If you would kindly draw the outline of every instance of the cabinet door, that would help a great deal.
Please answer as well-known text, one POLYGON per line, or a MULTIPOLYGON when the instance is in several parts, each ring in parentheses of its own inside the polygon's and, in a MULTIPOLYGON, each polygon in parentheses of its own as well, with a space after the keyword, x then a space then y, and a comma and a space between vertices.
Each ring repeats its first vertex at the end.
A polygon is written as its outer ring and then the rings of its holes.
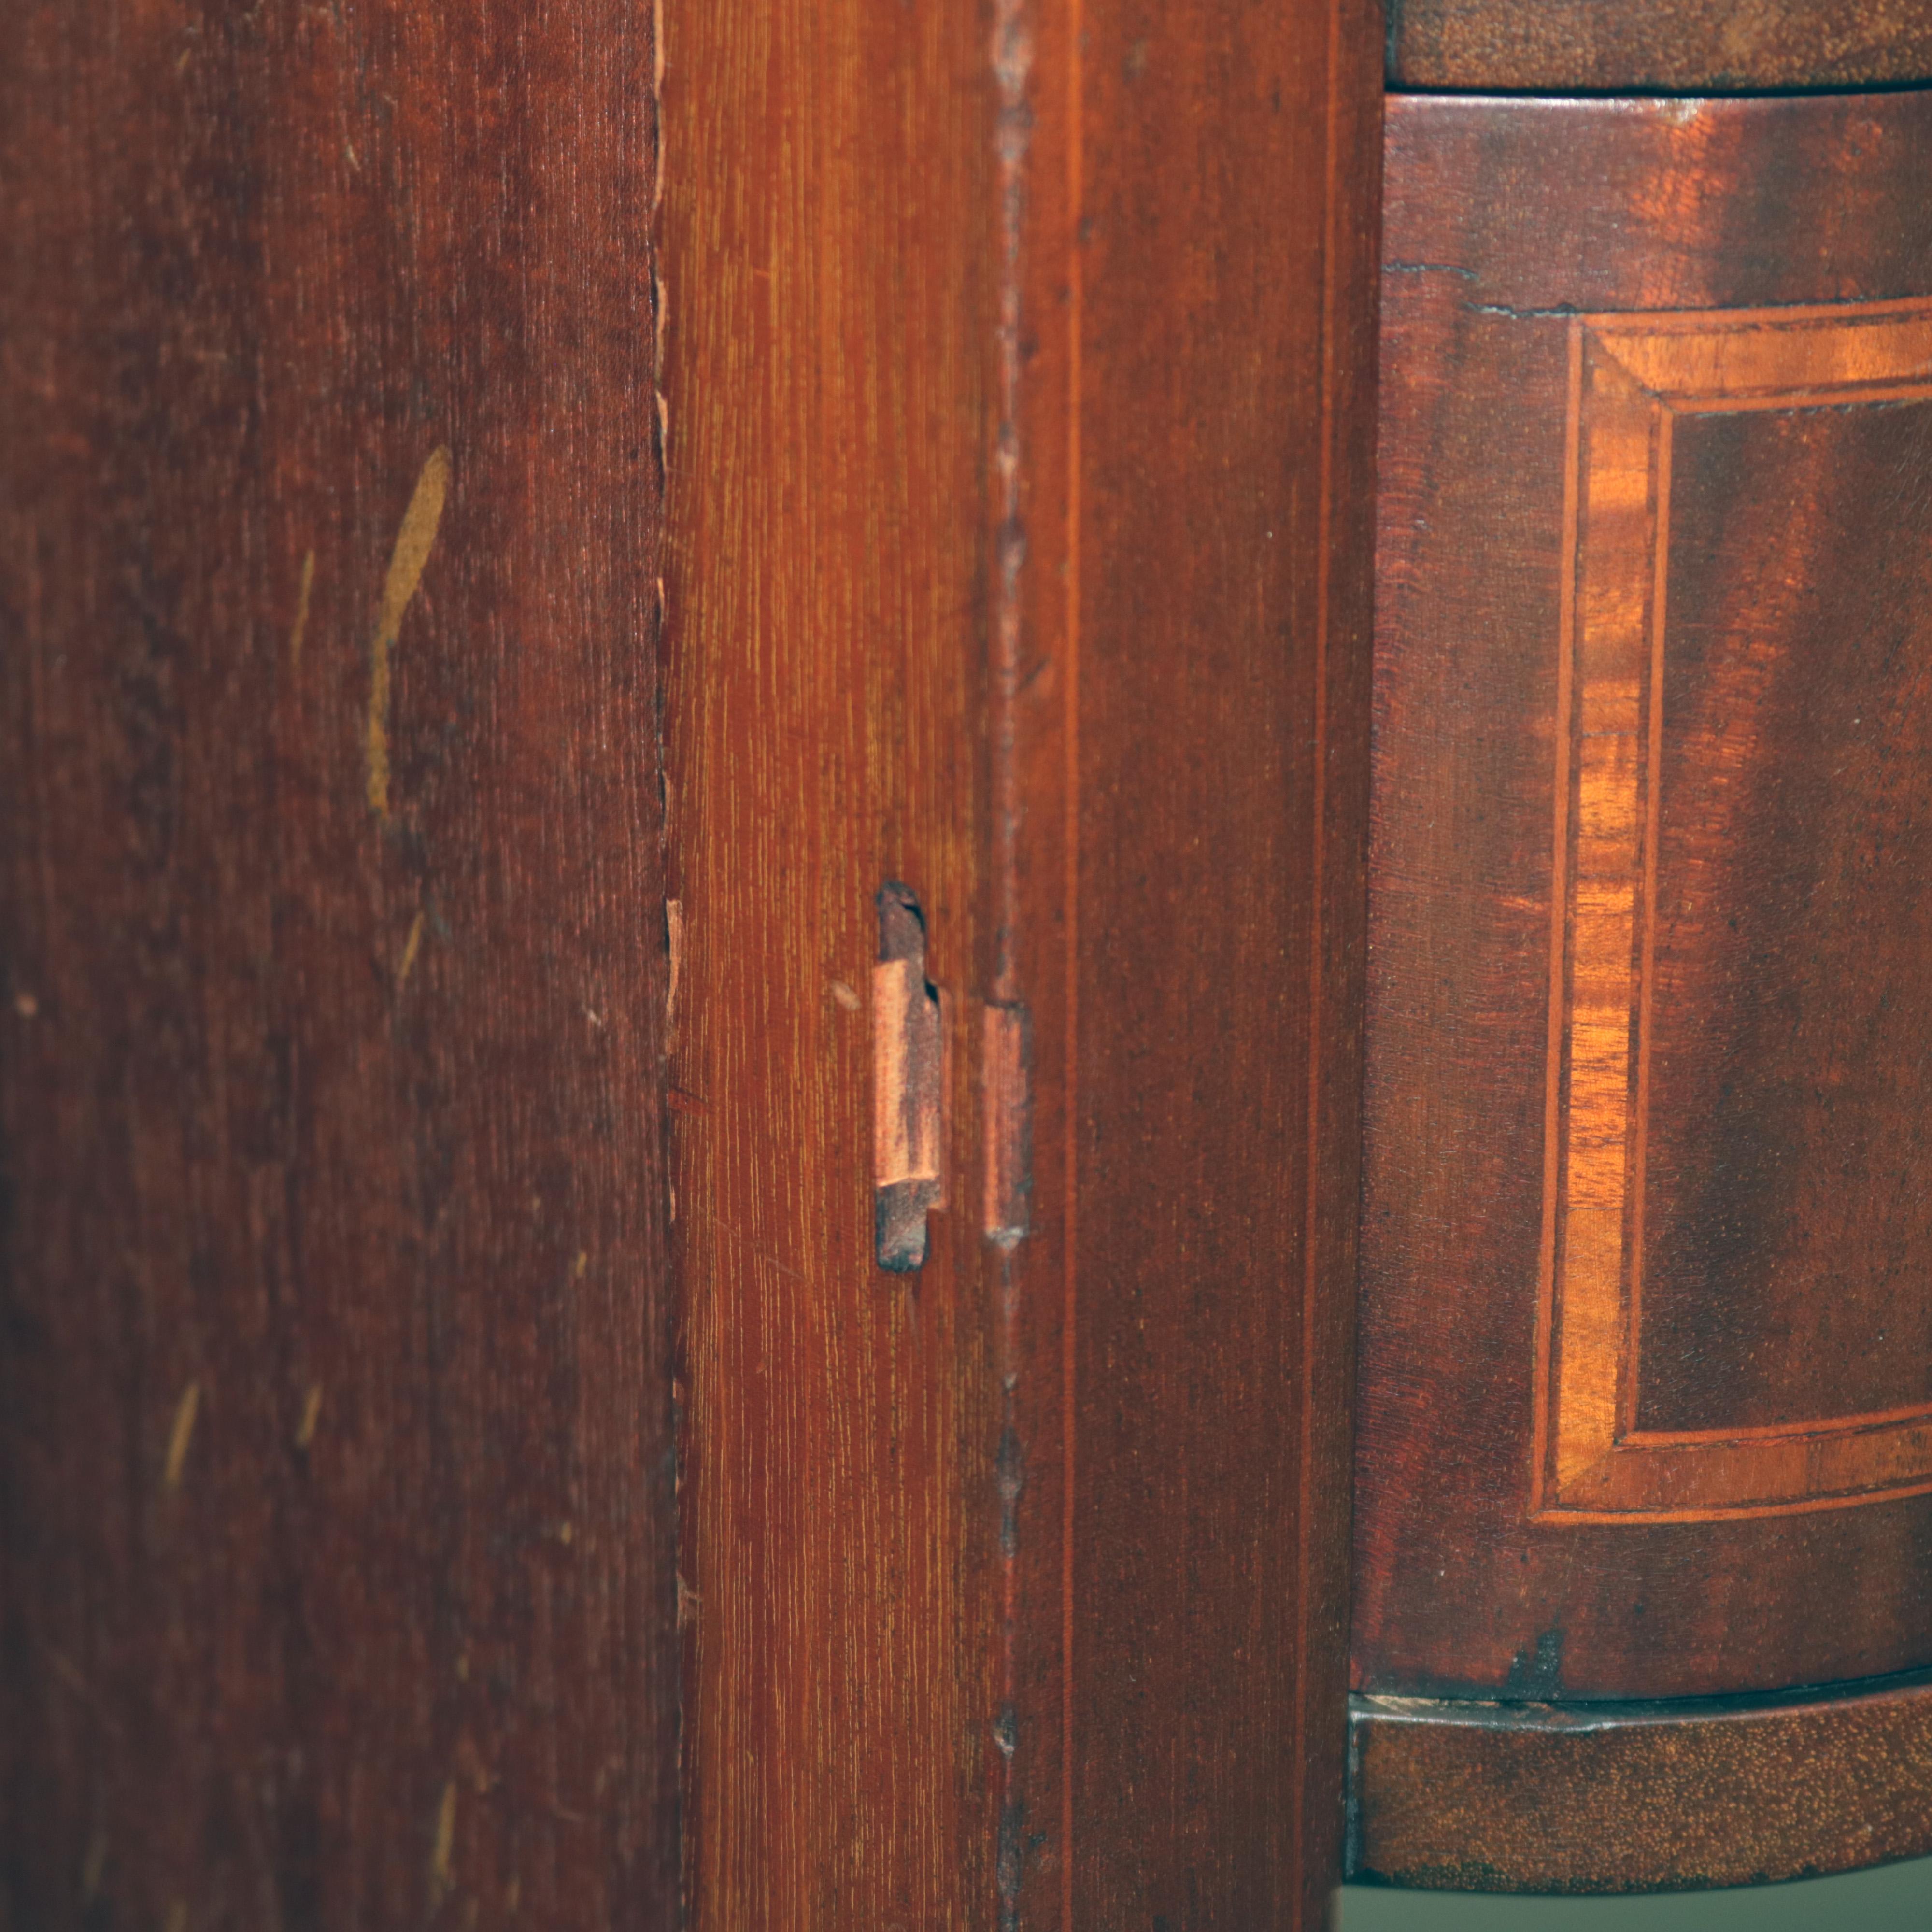
POLYGON ((1556 1698, 1686 1696, 1848 1679, 1932 1663, 1932 1150, 1922 1100, 1932 1060, 1932 101, 1908 95, 1718 102, 1396 100, 1391 117, 1384 284, 1384 375, 1356 1668, 1364 1688, 1556 1698))
POLYGON ((1932 1145, 1922 1100, 1932 1066, 1932 98, 1904 94, 1718 101, 1394 100, 1388 144, 1354 1677, 1358 1690, 1358 1867, 1408 1879, 1556 1888, 1746 1880, 1923 1849, 1924 1704, 1907 1689, 1829 1710, 1704 1702, 1907 1672, 1932 1663, 1932 1145), (1666 1840, 1682 1817, 1719 1820, 1698 1844, 1666 1840), (1564 1840, 1565 1818, 1606 1851, 1593 1862, 1564 1840))

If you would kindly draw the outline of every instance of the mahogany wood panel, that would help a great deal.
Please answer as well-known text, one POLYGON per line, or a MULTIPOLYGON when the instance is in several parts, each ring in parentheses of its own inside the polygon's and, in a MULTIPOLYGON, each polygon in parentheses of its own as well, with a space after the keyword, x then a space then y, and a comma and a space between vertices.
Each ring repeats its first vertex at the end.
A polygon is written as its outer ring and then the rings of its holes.
POLYGON ((1508 1705, 1369 1696, 1355 1698, 1351 1714, 1349 1872, 1353 1880, 1414 1887, 1554 1894, 1676 1890, 1762 1883, 1845 1870, 1932 1852, 1932 1688, 1921 1676, 1852 1694, 1606 1706, 1508 1705))
POLYGON ((1682 1515, 1830 1504, 1932 1485, 1926 1152, 1917 1109, 1928 1035, 1921 891, 1927 863, 1924 757, 1932 695, 1912 618, 1920 586, 1894 560, 1932 536, 1922 478, 1932 454, 1932 304, 1919 302, 1576 320, 1571 326, 1576 484, 1563 569, 1572 598, 1558 677, 1572 730, 1558 734, 1552 951, 1552 1132, 1546 1183, 1538 1508, 1682 1515))
POLYGON ((1932 98, 1910 94, 1699 104, 1394 100, 1389 126, 1354 1672, 1368 1691, 1538 1699, 1683 1696, 1872 1676, 1932 1663, 1932 1384, 1927 1382, 1928 1144, 1925 885, 1932 862, 1932 98))
POLYGON ((1407 89, 1505 93, 1730 93, 1877 86, 1932 80, 1932 4, 1927 0, 1391 0, 1388 73, 1390 86, 1407 89))
MULTIPOLYGON (((676 1248, 685 1291, 687 1881, 694 1923, 710 1928, 1316 1925, 1339 1871, 1350 1339, 1357 1166, 1380 20, 1352 4, 1000 0, 991 13, 872 0, 670 1, 666 30, 670 839, 680 941, 672 1066, 676 1248), (944 1031, 945 1148, 920 1265, 881 1269, 874 1213, 904 1164, 875 1162, 874 1057, 874 970, 910 956, 880 930, 880 895, 916 908, 944 1031)), ((888 1033, 920 990, 898 974, 888 1033)))
POLYGON ((916 1272, 880 1267, 880 1208, 901 1181, 874 1156, 875 970, 910 944, 887 916, 917 905, 923 967, 955 1034, 940 1170, 971 1173, 976 1123, 968 1003, 982 915, 974 827, 985 784, 981 516, 985 419, 997 392, 992 192, 982 22, 958 9, 669 0, 664 17, 670 824, 678 954, 671 1060, 674 1248, 681 1285, 687 1889, 690 1923, 718 1930, 990 1924, 998 1848, 995 1414, 987 1298, 974 1216, 932 1214, 916 1272))
POLYGON ((658 459, 651 386, 652 58, 648 10, 603 3, 268 8, 88 0, 0 15, 0 1923, 40 1928, 668 1927, 675 1922, 676 1660, 660 1069, 666 976, 654 647, 658 459))

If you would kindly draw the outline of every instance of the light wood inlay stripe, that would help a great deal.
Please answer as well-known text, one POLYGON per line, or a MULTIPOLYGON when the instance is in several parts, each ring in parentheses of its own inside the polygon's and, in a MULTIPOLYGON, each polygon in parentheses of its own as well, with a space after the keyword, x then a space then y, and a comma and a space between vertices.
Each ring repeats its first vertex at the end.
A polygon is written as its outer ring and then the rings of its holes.
POLYGON ((1655 854, 1665 802, 1654 790, 1661 750, 1672 422, 1680 413, 1932 399, 1932 301, 1797 310, 1583 316, 1574 326, 1558 728, 1548 1186, 1538 1363, 1533 1510, 1548 1521, 1687 1520, 1834 1508, 1932 1488, 1932 1406, 1877 1415, 1796 1420, 1780 1428, 1666 1434, 1636 1430, 1655 854))

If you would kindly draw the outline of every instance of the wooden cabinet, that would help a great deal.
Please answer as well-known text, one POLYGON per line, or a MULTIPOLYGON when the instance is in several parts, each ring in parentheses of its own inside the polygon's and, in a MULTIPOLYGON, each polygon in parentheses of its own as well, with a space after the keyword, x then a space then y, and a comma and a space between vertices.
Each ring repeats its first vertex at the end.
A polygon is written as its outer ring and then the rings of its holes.
POLYGON ((542 0, 224 10, 190 0, 0 9, 0 1928, 344 1928, 1228 1932, 1321 1924, 1339 1876, 1569 1890, 1742 1880, 1932 1848, 1932 1333, 1928 874, 1932 863, 1932 10, 1924 0, 542 0))
POLYGON ((1932 1810, 1918 1796, 1932 1708, 1904 1688, 1821 1704, 1817 1690, 1932 1664, 1932 1148, 1924 1105, 1932 1054, 1927 887, 1932 863, 1932 109, 1923 93, 1750 100, 1512 101, 1409 96, 1390 102, 1384 211, 1377 677, 1354 1640, 1362 1865, 1400 1876, 1573 1889, 1786 1874, 1932 1845, 1932 1810), (1612 1729, 1596 1706, 1784 1693, 1814 1686, 1807 1711, 1663 1704, 1612 1729))

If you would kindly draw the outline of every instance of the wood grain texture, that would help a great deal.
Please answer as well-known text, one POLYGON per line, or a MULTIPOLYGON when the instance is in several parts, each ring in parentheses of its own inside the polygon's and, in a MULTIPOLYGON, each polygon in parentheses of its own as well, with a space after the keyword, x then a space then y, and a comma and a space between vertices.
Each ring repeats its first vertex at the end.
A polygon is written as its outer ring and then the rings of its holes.
POLYGON ((1932 277, 1932 103, 1906 94, 1708 104, 1396 100, 1389 120, 1378 631, 1354 1671, 1366 1691, 1537 1699, 1687 1696, 1874 1676, 1932 1662, 1920 1606, 1932 1568, 1922 1208, 1932 1178, 1917 1099, 1927 1076, 1922 931, 1932 802, 1926 758, 1932 277))
POLYGON ((1018 637, 1010 657, 1016 795, 1007 986, 1031 1008, 1035 1060, 1034 1235, 1015 1255, 1016 1360, 1058 1378, 1022 1383, 1021 1603, 1061 1602, 1018 1664, 1055 1672, 1057 1698, 1020 1696, 1021 1726, 1060 1718, 1065 1783, 1053 1792, 1046 1749, 1018 1768, 1027 1827, 1070 1844, 1062 1924, 1320 1924, 1337 1864, 1358 1153, 1374 366, 1372 308, 1381 116, 1372 6, 1090 3, 1040 20, 1028 193, 1036 223, 1022 310, 1018 637), (1037 1530, 1058 1521, 1058 1562, 1037 1530))
POLYGON ((676 1249, 686 1286, 688 1886, 700 1927, 1249 1925, 1320 1924, 1339 1868, 1350 1301, 1355 1200, 1379 21, 1353 6, 1002 2, 992 16, 865 0, 706 8, 673 1, 667 21, 671 839, 683 942, 674 1046, 676 1249), (916 896, 950 1033, 945 1201, 916 1273, 875 1266, 868 997, 885 881, 916 896))
POLYGON ((974 1216, 934 1213, 919 1270, 888 1274, 875 1260, 872 1003, 886 882, 916 899, 925 922, 924 967, 952 1027, 943 1165, 976 1173, 972 1036, 982 858, 974 840, 985 785, 982 475, 995 363, 991 154, 986 123, 984 26, 970 12, 849 0, 832 5, 670 3, 664 17, 671 845, 682 940, 672 1047, 674 1246, 682 1289, 688 1898, 692 1923, 709 1928, 944 1928, 991 1923, 997 1846, 994 1418, 988 1309, 974 1216))
POLYGON ((1925 0, 1391 0, 1388 69, 1390 85, 1403 89, 1498 93, 1734 93, 1881 86, 1932 80, 1932 6, 1925 0))
POLYGON ((1846 1870, 1932 1852, 1932 1689, 1922 1676, 1828 1697, 1805 1691, 1777 1698, 1593 1706, 1456 1702, 1364 1696, 1352 1702, 1349 1869, 1352 1879, 1412 1887, 1558 1894, 1680 1890, 1771 1882, 1846 1870))
POLYGON ((1900 564, 1932 535, 1922 478, 1932 448, 1932 303, 1912 302, 1576 318, 1571 324, 1570 440, 1577 460, 1562 572, 1572 590, 1558 680, 1568 682, 1568 729, 1559 724, 1552 910, 1565 935, 1552 949, 1550 1084, 1561 1128, 1546 1153, 1545 1270, 1539 1318, 1537 1511, 1688 1520, 1850 1505, 1932 1487, 1932 1410, 1924 1356, 1926 1156, 1916 1100, 1926 1070, 1921 900, 1931 801, 1922 782, 1929 655, 1915 640, 1920 586, 1900 564), (1822 554, 1835 573, 1822 589, 1801 560, 1822 554))
POLYGON ((676 1916, 676 1693, 669 1354, 659 1098, 666 968, 653 652, 658 462, 651 386, 652 55, 646 15, 594 0, 526 9, 88 4, 8 9, 0 35, 0 959, 5 1228, 0 1238, 0 1922, 13 1928, 668 1927, 676 1916))

